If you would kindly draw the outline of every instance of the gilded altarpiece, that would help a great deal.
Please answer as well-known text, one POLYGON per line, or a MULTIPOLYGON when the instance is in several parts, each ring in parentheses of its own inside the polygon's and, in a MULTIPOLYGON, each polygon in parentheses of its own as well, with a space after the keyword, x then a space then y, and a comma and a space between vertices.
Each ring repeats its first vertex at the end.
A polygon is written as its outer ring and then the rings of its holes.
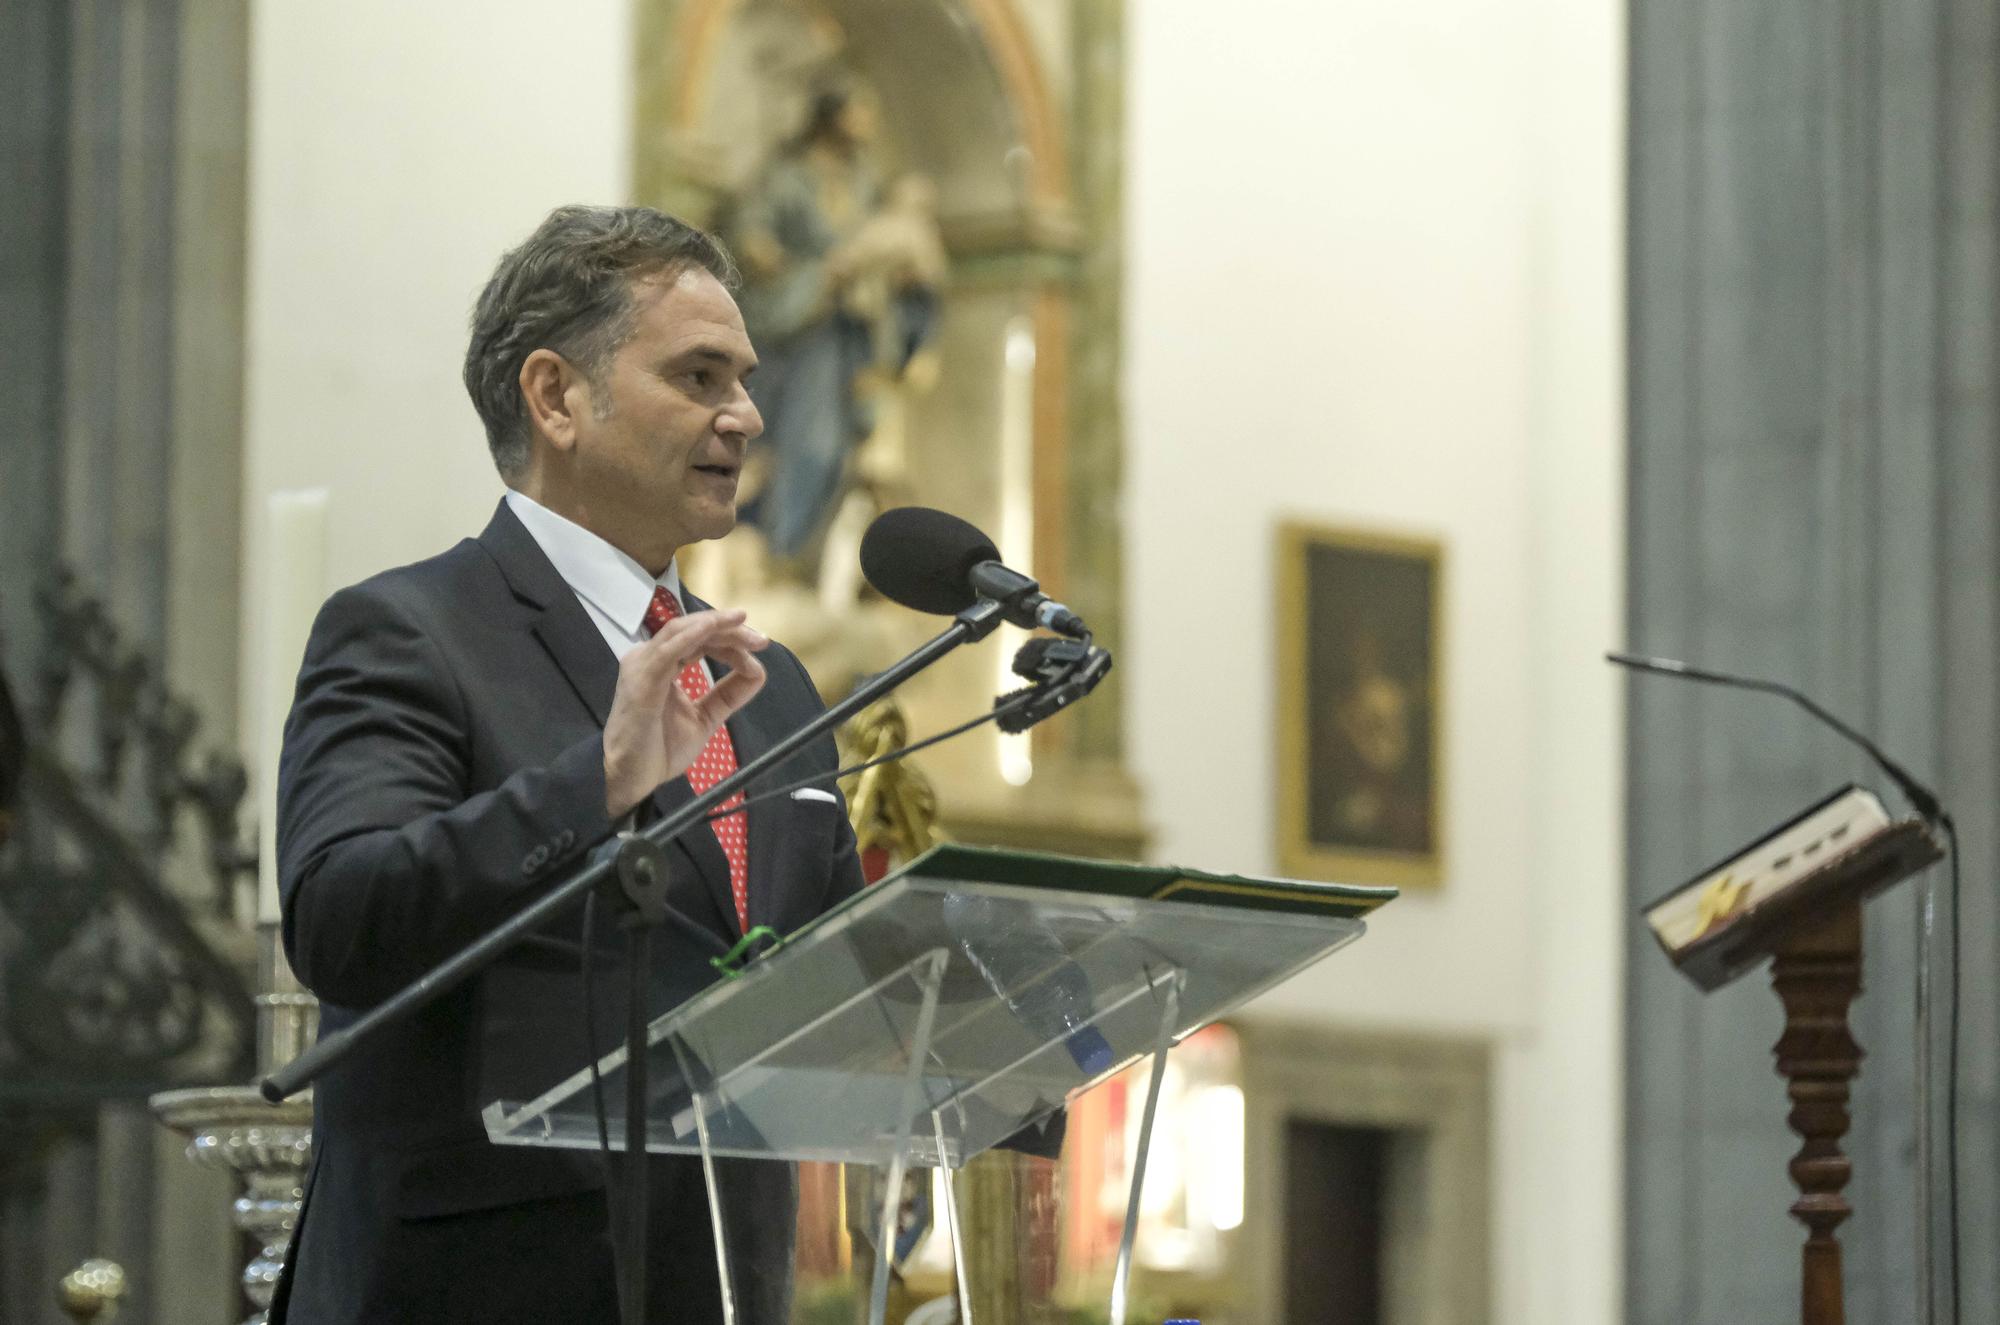
MULTIPOLYGON (((635 174, 637 198, 732 233, 770 163, 807 134, 816 101, 834 86, 872 103, 869 155, 887 193, 912 178, 928 185, 946 263, 933 325, 910 375, 867 387, 873 428, 854 456, 880 506, 915 502, 951 510, 992 533, 1005 556, 1081 612, 1115 652, 1119 626, 1119 147, 1123 65, 1120 5, 1089 0, 663 0, 641 8, 635 174)), ((944 825, 961 838, 1130 855, 1140 846, 1136 799, 1121 769, 1116 690, 1107 686, 1093 702, 1036 733, 1031 751, 1008 750, 990 730, 926 753, 923 764, 940 788, 944 825)), ((837 521, 807 565, 779 565, 747 527, 685 569, 707 595, 758 609, 760 620, 806 655, 824 689, 837 692, 941 624, 869 599, 851 575, 854 524, 837 521)), ((1007 641, 950 659, 903 695, 913 733, 922 734, 968 718, 1018 682, 1004 676, 1007 641)))
MULTIPOLYGON (((1082 613, 1115 652, 1120 616, 1120 182, 1124 61, 1122 0, 652 0, 638 9, 635 129, 635 198, 720 230, 745 267, 744 309, 760 354, 770 432, 748 479, 745 526, 683 567, 705 596, 749 608, 760 625, 797 648, 830 698, 934 632, 941 623, 876 600, 851 569, 859 533, 876 509, 913 502, 948 509, 991 532, 1006 558, 1082 613), (803 368, 804 325, 835 310, 849 315, 848 357, 803 368), (786 393, 814 374, 835 393, 802 414, 828 434, 806 446, 786 393), (833 264, 819 300, 785 288, 807 259, 833 264), (831 246, 805 253, 783 236, 804 197, 807 225, 831 246), (789 458, 816 449, 818 471, 805 479, 789 458)), ((1137 795, 1123 770, 1115 678, 1090 702, 1024 738, 984 729, 922 755, 945 835, 968 840, 1135 858, 1144 847, 1137 795)), ((976 1319, 1048 1320, 1057 1273, 1056 1180, 1047 1163, 998 1154, 972 1166, 963 1187, 976 1319)), ((1020 683, 1005 670, 1019 634, 949 659, 902 694, 909 732, 918 736, 959 723, 1020 683)), ((801 1312, 810 1312, 818 1259, 811 1229, 802 1243, 801 1312)), ((913 1279, 903 1310, 925 1296, 913 1279)))

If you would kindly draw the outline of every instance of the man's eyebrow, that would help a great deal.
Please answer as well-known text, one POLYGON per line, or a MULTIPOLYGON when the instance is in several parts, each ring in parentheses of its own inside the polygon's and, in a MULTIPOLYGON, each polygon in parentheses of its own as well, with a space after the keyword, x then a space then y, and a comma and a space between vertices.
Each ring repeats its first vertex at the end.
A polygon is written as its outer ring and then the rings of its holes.
MULTIPOLYGON (((676 362, 697 361, 716 363, 728 367, 736 367, 740 363, 735 356, 722 348, 711 345, 696 345, 674 355, 672 361, 676 362)), ((741 363, 741 374, 746 377, 757 368, 757 361, 753 358, 741 363)))

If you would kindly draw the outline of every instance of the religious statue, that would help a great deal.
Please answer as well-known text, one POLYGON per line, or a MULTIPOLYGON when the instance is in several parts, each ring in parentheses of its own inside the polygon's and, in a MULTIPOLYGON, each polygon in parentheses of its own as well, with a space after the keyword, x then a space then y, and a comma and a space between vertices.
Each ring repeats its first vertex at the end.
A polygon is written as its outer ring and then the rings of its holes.
POLYGON ((770 572, 778 578, 817 586, 821 549, 858 480, 877 506, 890 504, 902 468, 893 456, 870 467, 855 452, 876 429, 878 403, 885 392, 930 370, 924 349, 935 335, 947 258, 937 229, 937 192, 929 180, 914 174, 883 183, 871 155, 879 115, 873 97, 857 86, 838 86, 814 94, 803 129, 780 148, 728 210, 724 226, 745 272, 740 304, 761 363, 750 388, 766 423, 761 473, 756 473, 741 516, 762 534, 770 572))
MULTIPOLYGON (((878 764, 859 773, 847 788, 849 808, 866 877, 873 883, 886 875, 890 868, 906 863, 927 851, 938 840, 936 793, 929 779, 913 763, 898 760, 878 764)), ((909 743, 908 721, 894 698, 881 700, 853 718, 839 733, 842 764, 851 765, 883 759, 909 743)))

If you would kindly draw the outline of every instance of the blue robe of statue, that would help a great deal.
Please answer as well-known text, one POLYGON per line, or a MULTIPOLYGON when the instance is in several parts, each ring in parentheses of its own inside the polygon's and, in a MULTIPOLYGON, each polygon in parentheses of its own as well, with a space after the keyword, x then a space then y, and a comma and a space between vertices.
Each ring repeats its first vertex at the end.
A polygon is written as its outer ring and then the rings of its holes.
MULTIPOLYGON (((739 514, 763 532, 774 558, 792 562, 811 551, 842 500, 848 454, 873 431, 870 410, 856 397, 855 379, 877 359, 877 330, 841 308, 839 293, 827 276, 827 256, 877 207, 881 189, 871 169, 858 160, 835 188, 798 152, 779 157, 738 203, 730 230, 736 235, 757 233, 776 243, 786 257, 780 270, 746 283, 739 301, 761 364, 749 388, 763 418, 771 469, 766 486, 739 514), (839 216, 831 215, 828 200, 837 196, 839 216)), ((890 370, 899 372, 930 335, 936 320, 937 296, 929 290, 909 290, 893 300, 894 341, 901 354, 890 370)))

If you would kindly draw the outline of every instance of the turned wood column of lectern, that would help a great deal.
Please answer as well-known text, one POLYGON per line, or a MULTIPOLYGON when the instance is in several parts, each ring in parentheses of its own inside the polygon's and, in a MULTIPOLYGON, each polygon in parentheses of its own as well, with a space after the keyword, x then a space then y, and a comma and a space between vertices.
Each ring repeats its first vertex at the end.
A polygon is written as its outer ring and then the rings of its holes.
POLYGON ((1809 1231, 1802 1255, 1802 1320, 1805 1325, 1845 1325, 1841 1248, 1836 1231, 1852 1212, 1843 1192, 1853 1169, 1840 1144, 1849 1127, 1850 1082, 1858 1075, 1863 1054, 1848 1025, 1849 1008, 1861 991, 1862 953, 1861 905, 1857 899, 1835 905, 1780 940, 1773 954, 1772 981, 1786 1012, 1785 1028, 1774 1050, 1778 1073, 1787 1080, 1791 1106, 1788 1122, 1803 1144, 1788 1168, 1800 1194, 1790 1211, 1809 1231))
POLYGON ((1846 1325, 1838 1228, 1853 1212, 1844 1192, 1853 1168, 1841 1145, 1850 1123, 1850 1090, 1865 1054, 1849 1028, 1849 1010, 1863 989, 1862 904, 1869 898, 1939 860, 1942 854, 1928 826, 1918 818, 1894 822, 1843 852, 1829 852, 1825 863, 1771 901, 1732 918, 1691 960, 1689 949, 1668 952, 1683 972, 1710 991, 1770 957, 1773 986, 1785 1009, 1784 1029, 1774 1049, 1777 1073, 1786 1079, 1790 1103, 1789 1126, 1803 1141, 1788 1170, 1799 1195, 1789 1210, 1808 1230, 1802 1253, 1801 1318, 1803 1325, 1846 1325))

